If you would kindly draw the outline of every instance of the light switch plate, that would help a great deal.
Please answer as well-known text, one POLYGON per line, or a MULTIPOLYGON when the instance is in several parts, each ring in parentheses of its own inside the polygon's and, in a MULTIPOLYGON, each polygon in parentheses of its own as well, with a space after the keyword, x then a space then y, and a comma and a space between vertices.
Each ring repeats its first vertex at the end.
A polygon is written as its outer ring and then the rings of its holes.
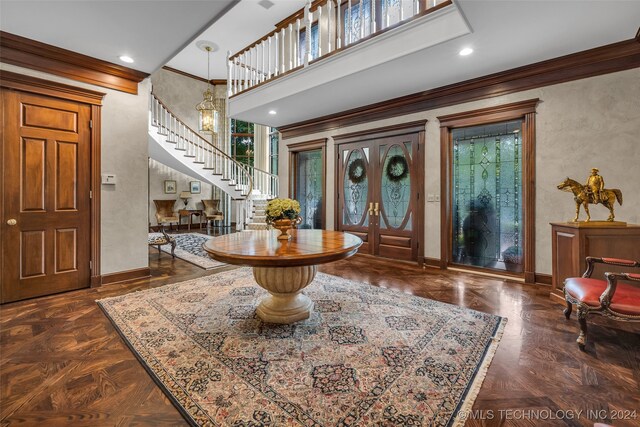
POLYGON ((105 185, 115 185, 116 183, 116 175, 112 174, 102 174, 102 179, 101 183, 105 185))

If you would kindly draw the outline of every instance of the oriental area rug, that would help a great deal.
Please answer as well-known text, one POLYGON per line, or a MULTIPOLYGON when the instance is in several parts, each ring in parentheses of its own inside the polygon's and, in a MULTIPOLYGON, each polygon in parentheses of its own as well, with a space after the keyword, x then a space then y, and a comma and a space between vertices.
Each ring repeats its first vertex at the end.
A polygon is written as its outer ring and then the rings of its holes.
MULTIPOLYGON (((176 257, 186 261, 207 270, 229 265, 212 259, 202 247, 202 243, 214 237, 197 233, 183 233, 181 234, 169 234, 169 236, 175 238, 176 242, 176 247, 174 253, 176 257)), ((171 246, 167 244, 161 246, 161 250, 166 253, 171 254, 171 246)), ((162 236, 162 233, 149 233, 149 239, 162 236)))
POLYGON ((174 403, 191 425, 248 427, 303 426, 430 426, 462 425, 464 421, 456 417, 458 411, 471 409, 501 336, 506 319, 493 315, 319 273, 313 283, 304 291, 315 303, 314 311, 309 319, 290 325, 264 324, 255 314, 256 306, 267 293, 254 282, 251 269, 242 268, 189 281, 102 300, 98 303, 143 365, 174 403))

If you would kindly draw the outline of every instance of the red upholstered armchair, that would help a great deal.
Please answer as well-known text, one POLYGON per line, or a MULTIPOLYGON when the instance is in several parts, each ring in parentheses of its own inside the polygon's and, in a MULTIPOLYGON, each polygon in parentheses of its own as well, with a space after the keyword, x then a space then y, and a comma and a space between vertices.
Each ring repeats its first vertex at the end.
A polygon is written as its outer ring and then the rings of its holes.
POLYGON ((578 319, 580 327, 580 332, 577 342, 581 350, 585 350, 587 327, 586 320, 587 314, 596 313, 616 320, 627 321, 640 321, 640 274, 630 273, 619 273, 609 272, 605 273, 606 280, 591 278, 595 263, 601 263, 613 266, 640 267, 640 262, 613 258, 586 257, 587 269, 581 278, 567 278, 564 283, 564 291, 567 307, 564 311, 565 317, 569 320, 572 310, 572 304, 576 304, 578 313, 578 319), (623 280, 639 282, 637 287, 635 284, 619 282, 617 280, 623 280))

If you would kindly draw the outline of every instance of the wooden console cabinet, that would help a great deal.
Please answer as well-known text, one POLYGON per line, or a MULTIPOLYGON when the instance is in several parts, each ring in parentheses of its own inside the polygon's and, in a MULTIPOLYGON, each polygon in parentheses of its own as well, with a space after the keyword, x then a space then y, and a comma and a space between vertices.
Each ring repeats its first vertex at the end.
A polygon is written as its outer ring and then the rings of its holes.
MULTIPOLYGON (((626 226, 617 226, 601 222, 596 224, 570 223, 551 223, 552 229, 552 297, 560 297, 564 302, 563 287, 564 280, 569 277, 580 277, 586 269, 586 256, 620 258, 636 260, 640 260, 640 225, 627 224, 626 226)), ((627 268, 608 265, 597 264, 592 277, 597 278, 603 278, 604 271, 632 271, 627 268)))

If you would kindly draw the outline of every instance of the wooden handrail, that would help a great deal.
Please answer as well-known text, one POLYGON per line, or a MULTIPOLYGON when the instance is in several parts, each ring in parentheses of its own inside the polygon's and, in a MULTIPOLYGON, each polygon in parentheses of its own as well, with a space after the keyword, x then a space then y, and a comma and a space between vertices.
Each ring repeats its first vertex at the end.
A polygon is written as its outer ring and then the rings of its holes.
MULTIPOLYGON (((277 24, 276 23, 275 29, 266 35, 247 46, 236 53, 229 57, 229 60, 233 60, 257 45, 271 37, 283 29, 287 27, 298 19, 302 19, 304 15, 305 6, 292 14, 277 24)), ((314 0, 311 5, 310 11, 313 12, 320 6, 324 5, 330 1, 334 2, 336 0, 314 0)))
POLYGON ((246 196, 250 195, 254 187, 251 169, 267 175, 271 178, 278 178, 278 176, 255 167, 237 161, 211 143, 205 138, 181 120, 177 115, 152 92, 151 95, 155 101, 156 101, 172 116, 182 125, 187 129, 192 132, 195 136, 203 141, 208 145, 207 150, 213 153, 217 152, 223 157, 242 168, 247 175, 249 184, 249 190, 246 196))
POLYGON ((156 101, 174 117, 179 122, 196 136, 204 141, 215 151, 219 152, 223 156, 232 161, 238 163, 237 161, 221 150, 216 147, 211 143, 204 137, 181 120, 180 120, 176 114, 172 112, 170 108, 165 104, 152 92, 151 94, 156 101))
MULTIPOLYGON (((372 10, 369 24, 360 24, 362 35, 355 40, 341 40, 341 34, 346 36, 346 32, 342 26, 344 17, 340 11, 346 5, 356 6, 365 0, 313 0, 304 7, 277 24, 275 29, 269 33, 228 58, 229 70, 234 70, 236 78, 228 71, 228 80, 230 84, 227 97, 231 98, 281 77, 301 68, 315 63, 333 55, 337 54, 380 35, 452 5, 453 0, 434 0, 434 6, 428 6, 432 2, 428 0, 414 0, 414 4, 419 8, 412 8, 413 13, 406 18, 400 17, 399 21, 383 27, 383 15, 379 16, 373 13, 380 5, 379 0, 371 0, 370 6, 372 10), (294 36, 293 30, 301 34, 310 23, 305 20, 307 8, 310 14, 325 6, 329 7, 330 15, 322 15, 329 25, 329 35, 328 42, 328 50, 321 50, 318 57, 311 59, 310 54, 306 54, 302 65, 298 59, 298 54, 302 51, 298 40, 283 42, 280 48, 280 39, 275 47, 276 55, 274 66, 272 67, 271 42, 267 48, 268 64, 265 64, 265 41, 282 31, 282 38, 289 27, 296 22, 301 23, 288 30, 290 38, 294 36), (245 61, 240 62, 237 58, 248 52, 253 52, 249 62, 245 61), (290 52, 289 59, 285 60, 284 51, 293 47, 296 51, 290 52), (372 25, 370 33, 365 36, 363 25, 372 25), (261 58, 262 66, 251 64, 255 60, 258 64, 258 58, 261 58), (332 28, 331 24, 335 19, 336 28, 332 28), (258 53, 262 44, 262 54, 258 53), (245 73, 252 77, 245 77, 245 73)), ((305 43, 310 44, 310 36, 305 43)), ((305 53, 309 47, 304 46, 305 53)), ((363 13, 361 8, 359 14, 363 13)))

